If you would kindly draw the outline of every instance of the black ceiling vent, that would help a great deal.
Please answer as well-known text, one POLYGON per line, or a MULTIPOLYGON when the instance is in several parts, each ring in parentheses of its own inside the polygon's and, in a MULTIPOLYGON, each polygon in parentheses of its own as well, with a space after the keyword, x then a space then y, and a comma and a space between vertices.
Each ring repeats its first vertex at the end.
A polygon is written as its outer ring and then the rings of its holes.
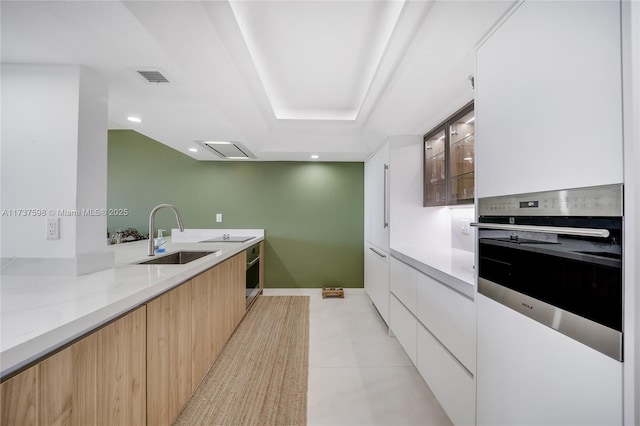
POLYGON ((169 83, 169 81, 165 75, 161 72, 156 70, 138 70, 137 73, 144 78, 147 82, 152 83, 160 84, 161 83, 169 83))

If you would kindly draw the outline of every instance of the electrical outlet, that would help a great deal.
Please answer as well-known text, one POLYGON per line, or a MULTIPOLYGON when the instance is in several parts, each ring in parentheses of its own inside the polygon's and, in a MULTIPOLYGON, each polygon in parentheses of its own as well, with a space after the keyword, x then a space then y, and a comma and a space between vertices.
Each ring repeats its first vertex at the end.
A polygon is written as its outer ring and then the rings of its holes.
POLYGON ((60 218, 55 217, 57 218, 47 218, 46 238, 52 240, 59 239, 60 237, 60 218))
POLYGON ((222 216, 222 214, 221 213, 217 213, 216 216, 216 222, 220 223, 221 222, 223 221, 222 216))
POLYGON ((461 233, 464 235, 469 235, 470 231, 470 220, 462 219, 461 222, 461 233))

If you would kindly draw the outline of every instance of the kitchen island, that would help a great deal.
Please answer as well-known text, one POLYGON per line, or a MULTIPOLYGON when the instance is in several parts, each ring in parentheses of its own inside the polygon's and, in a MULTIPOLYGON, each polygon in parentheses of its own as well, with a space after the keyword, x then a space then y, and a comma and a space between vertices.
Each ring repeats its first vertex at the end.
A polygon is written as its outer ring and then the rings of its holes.
POLYGON ((190 234, 178 239, 167 238, 167 253, 178 251, 216 251, 211 254, 183 265, 141 265, 135 263, 150 259, 147 255, 148 240, 110 246, 107 248, 115 253, 115 266, 109 269, 81 276, 11 275, 11 260, 2 263, 0 360, 2 379, 6 377, 143 304, 240 253, 248 247, 264 240, 264 230, 225 230, 233 234, 252 235, 254 239, 241 243, 228 242, 212 243, 197 243, 202 240, 224 234, 222 230, 211 230, 190 234))

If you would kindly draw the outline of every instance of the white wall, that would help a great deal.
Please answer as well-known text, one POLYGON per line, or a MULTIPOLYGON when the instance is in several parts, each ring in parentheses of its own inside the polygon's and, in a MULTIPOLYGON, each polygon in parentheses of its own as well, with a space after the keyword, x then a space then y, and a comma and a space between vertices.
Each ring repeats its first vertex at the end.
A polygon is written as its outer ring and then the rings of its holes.
POLYGON ((409 246, 419 246, 435 249, 451 247, 472 252, 474 251, 475 237, 473 228, 466 235, 461 232, 462 221, 466 220, 470 222, 474 220, 474 206, 456 207, 423 207, 423 155, 424 157, 422 136, 395 136, 388 139, 390 146, 390 192, 391 196, 390 217, 391 228, 390 237, 390 247, 396 249, 409 246))
POLYGON ((473 206, 467 207, 457 207, 451 209, 451 245, 453 248, 467 251, 474 252, 475 248, 475 228, 470 227, 469 223, 474 222, 475 216, 475 210, 473 206), (463 228, 467 230, 468 233, 463 232, 463 228))
POLYGON ((106 236, 107 218, 104 212, 94 215, 64 215, 60 211, 81 211, 85 209, 106 209, 107 123, 107 86, 101 79, 83 67, 74 66, 2 64, 1 75, 2 131, 1 182, 2 186, 1 205, 2 210, 1 239, 3 273, 40 273, 69 274, 86 273, 113 265, 113 254, 106 252, 106 236), (60 217, 60 239, 52 240, 45 238, 47 218, 60 217))
POLYGON ((625 176, 625 233, 627 237, 625 245, 625 359, 624 368, 625 382, 624 397, 625 411, 625 424, 640 425, 640 263, 637 259, 640 255, 640 224, 638 216, 640 212, 640 42, 640 3, 636 1, 622 1, 623 28, 623 80, 625 160, 624 170, 625 176))
MULTIPOLYGON (((77 208, 106 208, 107 156, 108 103, 106 87, 94 73, 82 72, 80 76, 81 85, 78 134, 77 171, 77 208)), ((78 255, 83 255, 91 253, 105 246, 105 242, 107 230, 107 216, 79 216, 77 222, 76 250, 78 255)))
POLYGON ((389 138, 390 148, 390 192, 391 196, 390 215, 391 230, 390 235, 390 248, 419 245, 425 247, 449 247, 451 243, 451 222, 449 208, 423 208, 423 155, 422 136, 397 136, 389 138))
MULTIPOLYGON (((77 67, 39 67, 2 64, 2 83, 2 209, 44 209, 75 208, 78 123, 79 71, 77 67)), ((9 216, 6 212, 2 217, 2 257, 64 257, 75 256, 75 227, 73 218, 61 219, 61 238, 57 240, 45 240, 46 217, 24 216, 9 216)))

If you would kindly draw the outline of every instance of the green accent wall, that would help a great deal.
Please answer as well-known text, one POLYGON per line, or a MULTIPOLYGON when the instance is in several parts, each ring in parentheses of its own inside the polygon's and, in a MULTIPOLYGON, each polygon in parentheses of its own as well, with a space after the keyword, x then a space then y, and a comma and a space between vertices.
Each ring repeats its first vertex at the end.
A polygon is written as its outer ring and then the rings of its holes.
MULTIPOLYGON (((136 228, 142 233, 147 234, 149 212, 155 206, 162 203, 174 204, 181 212, 186 228, 265 228, 265 286, 272 288, 313 288, 328 286, 363 287, 364 260, 363 256, 364 200, 364 164, 349 162, 276 162, 198 161, 132 130, 110 130, 108 140, 108 208, 127 208, 128 216, 109 216, 107 229, 112 232, 119 228, 136 228), (215 213, 223 213, 223 223, 215 223, 215 213)), ((177 227, 173 213, 163 208, 156 217, 156 228, 171 229, 177 227)))

